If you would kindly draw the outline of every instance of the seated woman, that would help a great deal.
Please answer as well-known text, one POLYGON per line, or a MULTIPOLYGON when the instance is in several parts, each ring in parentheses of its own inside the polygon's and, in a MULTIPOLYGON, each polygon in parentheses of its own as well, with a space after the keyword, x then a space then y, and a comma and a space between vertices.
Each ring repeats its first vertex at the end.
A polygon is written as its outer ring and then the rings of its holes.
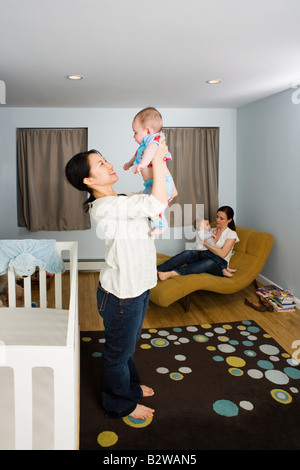
POLYGON ((218 209, 216 219, 216 229, 214 229, 214 245, 203 240, 203 245, 208 249, 204 251, 192 250, 186 250, 176 255, 157 267, 159 279, 163 281, 180 275, 197 274, 205 272, 217 276, 231 276, 234 271, 228 268, 229 261, 235 244, 239 239, 235 230, 234 216, 234 212, 232 208, 228 206, 223 206, 218 209))

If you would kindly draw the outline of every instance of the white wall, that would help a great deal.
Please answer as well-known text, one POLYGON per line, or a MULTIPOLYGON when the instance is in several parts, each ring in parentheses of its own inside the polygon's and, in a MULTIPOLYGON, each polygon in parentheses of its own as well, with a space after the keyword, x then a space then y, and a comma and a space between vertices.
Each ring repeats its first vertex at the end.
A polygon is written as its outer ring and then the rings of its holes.
POLYGON ((296 297, 300 298, 300 266, 299 261, 300 241, 300 141, 300 104, 294 104, 292 100, 294 90, 288 90, 239 109, 237 115, 237 209, 239 224, 272 233, 275 238, 274 247, 262 273, 266 277, 282 287, 290 289, 296 297))
MULTIPOLYGON (((0 238, 44 238, 60 240, 79 240, 79 259, 104 259, 104 241, 97 239, 95 232, 95 227, 88 231, 60 232, 30 232, 23 228, 17 227, 16 172, 16 129, 20 127, 38 127, 42 128, 69 127, 88 127, 88 147, 97 149, 112 163, 120 179, 115 188, 117 192, 142 191, 142 178, 122 169, 124 162, 129 160, 136 150, 137 145, 133 139, 131 121, 139 109, 74 109, 52 108, 0 108, 0 183, 1 191, 0 224, 0 238)), ((220 127, 219 189, 219 204, 230 204, 235 210, 236 204, 236 110, 227 109, 160 109, 166 127, 187 127, 191 126, 204 127, 220 127)), ((158 251, 168 254, 174 254, 184 248, 184 242, 181 231, 170 230, 170 239, 163 239, 156 242, 158 251)))

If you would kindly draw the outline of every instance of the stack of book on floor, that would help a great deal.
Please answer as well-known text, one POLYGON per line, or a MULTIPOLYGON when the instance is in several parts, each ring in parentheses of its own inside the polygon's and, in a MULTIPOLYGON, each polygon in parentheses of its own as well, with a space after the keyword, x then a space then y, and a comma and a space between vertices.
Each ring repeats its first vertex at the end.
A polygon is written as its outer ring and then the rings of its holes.
POLYGON ((277 311, 284 312, 291 312, 295 311, 295 307, 296 303, 293 295, 289 290, 282 289, 277 286, 273 285, 267 285, 256 289, 256 293, 270 303, 277 311))

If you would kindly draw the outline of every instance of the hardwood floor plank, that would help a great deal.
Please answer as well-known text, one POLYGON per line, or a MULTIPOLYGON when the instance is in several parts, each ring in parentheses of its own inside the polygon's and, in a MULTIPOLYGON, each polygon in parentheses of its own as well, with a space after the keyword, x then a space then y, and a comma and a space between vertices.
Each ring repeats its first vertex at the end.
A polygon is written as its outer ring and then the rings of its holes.
MULTIPOLYGON (((225 295, 203 291, 199 291, 191 295, 190 302, 190 314, 185 313, 183 300, 177 302, 166 308, 159 307, 150 302, 143 326, 145 328, 156 328, 194 325, 205 323, 222 323, 246 320, 252 320, 256 322, 266 331, 287 351, 291 354, 296 352, 293 342, 300 339, 300 313, 298 309, 293 313, 265 312, 259 312, 245 305, 244 301, 246 296, 257 303, 254 286, 252 285, 235 294, 225 295)), ((98 273, 79 272, 79 319, 81 331, 98 330, 103 330, 103 323, 97 309, 96 294, 99 277, 98 273)))

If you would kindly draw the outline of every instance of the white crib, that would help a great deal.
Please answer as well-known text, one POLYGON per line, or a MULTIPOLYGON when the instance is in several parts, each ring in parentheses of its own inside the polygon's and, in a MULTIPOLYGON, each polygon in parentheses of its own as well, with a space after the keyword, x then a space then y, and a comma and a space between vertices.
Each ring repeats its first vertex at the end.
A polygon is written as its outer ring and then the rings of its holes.
POLYGON ((13 270, 8 270, 9 306, 0 309, 0 449, 31 450, 73 450, 78 448, 78 424, 79 350, 78 303, 77 242, 56 242, 57 252, 65 259, 70 259, 70 291, 68 300, 69 308, 63 309, 62 273, 55 274, 55 308, 47 308, 46 272, 39 270, 39 307, 32 308, 31 277, 24 278, 25 307, 16 307, 15 292, 15 275, 13 270))

